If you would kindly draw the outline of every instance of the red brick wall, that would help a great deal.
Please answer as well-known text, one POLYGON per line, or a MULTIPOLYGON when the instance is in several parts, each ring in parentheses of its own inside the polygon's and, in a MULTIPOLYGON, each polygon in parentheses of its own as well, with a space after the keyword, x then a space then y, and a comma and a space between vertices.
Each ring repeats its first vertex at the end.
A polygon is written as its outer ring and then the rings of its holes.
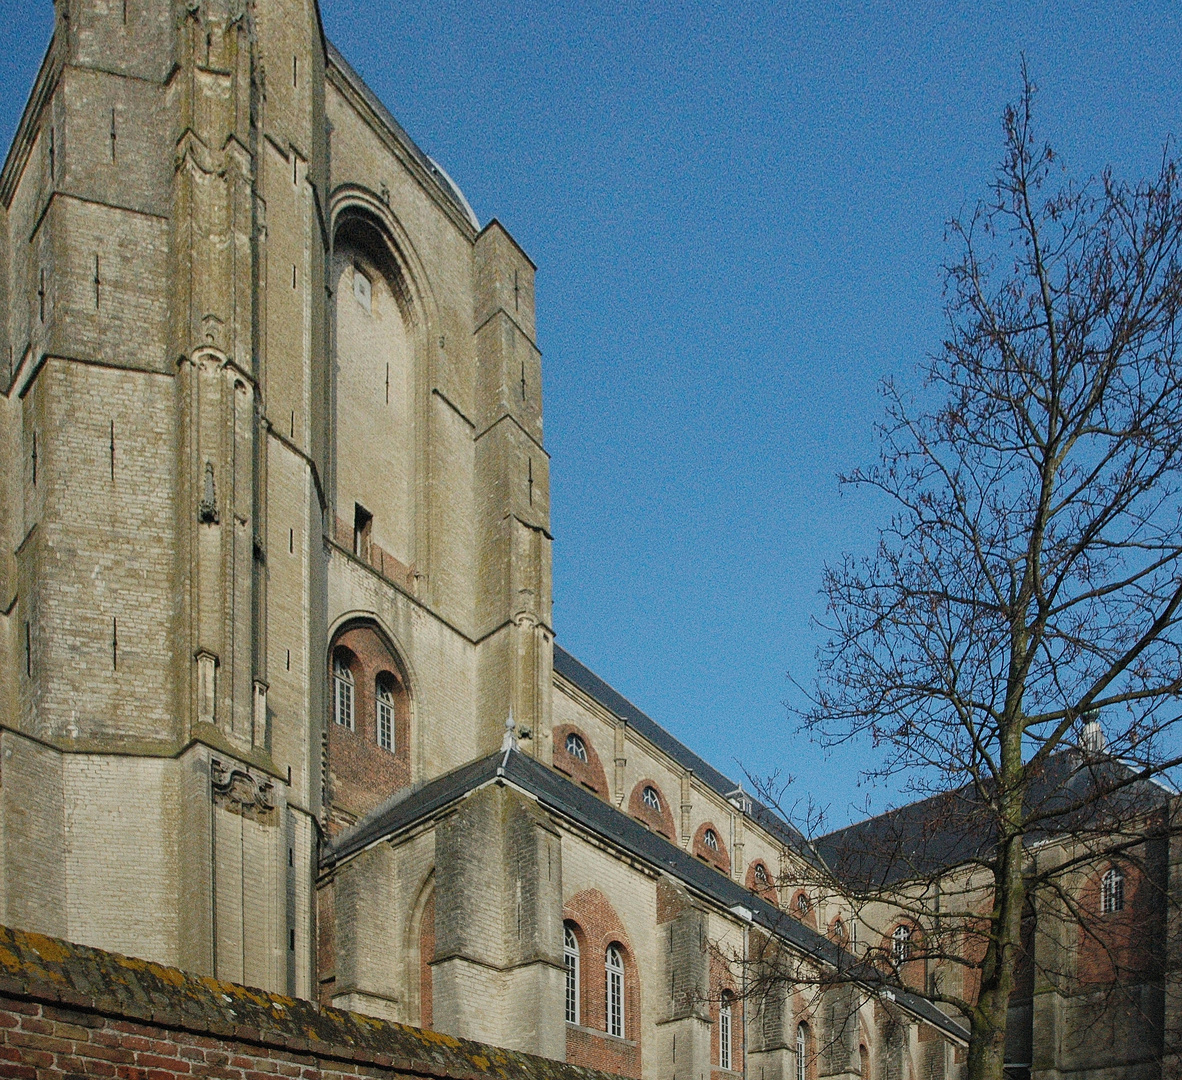
POLYGON ((756 859, 749 866, 746 875, 745 883, 747 889, 773 905, 778 905, 778 893, 776 888, 774 875, 763 859, 756 859), (765 884, 760 884, 757 880, 757 867, 761 867, 763 871, 765 884))
POLYGON ((199 978, 171 968, 0 926, 0 1080, 410 1080, 612 1080, 606 1076, 530 1055, 411 1028, 209 978, 199 978))
POLYGON ((712 1080, 731 1080, 743 1071, 743 1005, 735 979, 727 964, 715 952, 710 955, 710 984, 711 1050, 712 1080), (722 1001, 725 994, 729 994, 731 1001, 732 1022, 731 1027, 731 1048, 732 1054, 731 1069, 721 1070, 721 1050, 719 1020, 722 1001))
POLYGON ((433 1022, 433 973, 430 963, 435 954, 435 896, 433 891, 424 906, 421 922, 419 943, 420 961, 420 1027, 431 1030, 433 1022))
POLYGON ((719 870, 723 873, 729 875, 730 871, 730 858, 720 829, 711 822, 704 822, 698 829, 693 839, 692 852, 698 858, 719 870), (712 829, 717 839, 718 851, 713 850, 705 844, 704 838, 708 829, 712 829))
POLYGON ((552 760, 553 766, 604 799, 608 798, 608 788, 603 767, 591 741, 583 731, 571 725, 558 725, 553 730, 553 751, 552 760), (567 735, 573 732, 582 739, 587 751, 588 761, 585 763, 567 753, 565 746, 567 735))
POLYGON ((576 894, 564 907, 564 918, 573 928, 580 947, 580 1026, 567 1024, 567 1062, 636 1078, 641 1077, 641 1047, 637 1037, 640 1031, 640 990, 634 955, 624 928, 606 896, 596 888, 576 894), (624 1039, 608 1036, 606 1030, 606 951, 610 944, 619 945, 624 961, 624 1039))
POLYGON ((1124 874, 1124 907, 1119 911, 1102 915, 1102 877, 1112 864, 1104 864, 1086 879, 1079 897, 1080 921, 1078 935, 1077 980, 1085 986, 1140 982, 1151 974, 1154 966, 1154 942, 1164 942, 1164 933, 1153 887, 1134 864, 1119 865, 1124 874))
POLYGON ((635 785, 629 801, 629 813, 646 824, 655 831, 663 835, 670 840, 675 840, 675 826, 669 803, 660 787, 650 779, 646 779, 635 785), (651 787, 658 793, 661 809, 657 812, 644 802, 643 793, 646 787, 651 787))
POLYGON ((404 677, 391 650, 375 628, 369 625, 355 625, 337 635, 330 650, 329 671, 328 769, 326 799, 328 830, 333 835, 374 810, 393 794, 410 783, 410 702, 404 677), (354 730, 348 729, 332 720, 332 658, 339 646, 346 650, 354 680, 354 730), (392 677, 395 718, 394 753, 379 746, 377 741, 376 680, 380 672, 392 677))

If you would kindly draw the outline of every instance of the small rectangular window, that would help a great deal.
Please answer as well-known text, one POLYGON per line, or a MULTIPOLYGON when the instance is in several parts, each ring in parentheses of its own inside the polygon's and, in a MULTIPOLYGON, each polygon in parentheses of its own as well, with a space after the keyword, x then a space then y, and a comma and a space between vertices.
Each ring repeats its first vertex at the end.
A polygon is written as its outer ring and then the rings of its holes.
POLYGON ((369 277, 355 264, 353 276, 353 288, 354 296, 359 305, 368 313, 372 313, 372 283, 369 277))
POLYGON ((354 543, 353 555, 367 562, 370 562, 372 523, 373 515, 360 504, 355 504, 354 543))

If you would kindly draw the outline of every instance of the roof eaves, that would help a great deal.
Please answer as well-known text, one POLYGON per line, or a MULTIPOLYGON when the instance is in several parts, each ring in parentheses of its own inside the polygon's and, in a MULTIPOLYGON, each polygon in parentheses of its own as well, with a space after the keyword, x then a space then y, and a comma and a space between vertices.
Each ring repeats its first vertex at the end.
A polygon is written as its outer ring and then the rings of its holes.
POLYGON ((360 97, 396 140, 429 176, 436 187, 459 213, 476 235, 480 230, 479 222, 463 193, 442 168, 420 148, 335 45, 326 39, 326 53, 329 64, 336 69, 355 93, 360 97))

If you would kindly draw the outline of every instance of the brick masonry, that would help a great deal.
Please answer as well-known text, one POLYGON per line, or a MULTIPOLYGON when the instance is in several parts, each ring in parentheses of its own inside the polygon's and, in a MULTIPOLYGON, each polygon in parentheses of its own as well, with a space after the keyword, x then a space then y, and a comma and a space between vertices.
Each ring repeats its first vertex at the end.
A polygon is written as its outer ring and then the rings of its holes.
POLYGON ((310 1002, 208 978, 196 978, 175 969, 0 926, 0 1077, 16 1080, 200 1080, 363 1080, 387 1080, 409 1076, 478 1080, 607 1080, 604 1073, 330 1008, 319 1008, 310 1002))

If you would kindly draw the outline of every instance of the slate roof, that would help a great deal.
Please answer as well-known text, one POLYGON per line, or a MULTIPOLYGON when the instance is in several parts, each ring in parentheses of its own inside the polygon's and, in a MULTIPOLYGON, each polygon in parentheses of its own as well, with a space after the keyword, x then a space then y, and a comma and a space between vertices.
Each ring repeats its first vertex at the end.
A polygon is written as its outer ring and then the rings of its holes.
MULTIPOLYGON (((924 878, 989 855, 994 835, 994 817, 974 785, 965 785, 906 805, 823 836, 813 844, 833 873, 850 887, 869 891, 908 880, 924 878)), ((1073 747, 1050 757, 1043 772, 1031 782, 1026 801, 1027 812, 1046 818, 1026 838, 1031 845, 1063 832, 1111 831, 1121 823, 1167 805, 1171 793, 1156 782, 1137 778, 1136 772, 1120 760, 1104 754, 1085 755, 1073 747)))
MULTIPOLYGON (((610 712, 626 721, 629 726, 683 767, 692 771, 695 777, 724 798, 728 798, 740 785, 715 768, 670 733, 564 649, 556 643, 554 647, 554 670, 595 700, 610 712)), ((780 842, 815 863, 818 858, 802 834, 786 822, 770 808, 748 794, 751 804, 750 819, 780 842)))
MULTIPOLYGON (((877 970, 857 960, 821 934, 798 921, 652 831, 611 804, 563 778, 553 770, 518 751, 491 755, 427 784, 407 796, 392 801, 326 846, 322 853, 321 868, 327 871, 366 847, 413 827, 476 789, 492 782, 507 782, 535 797, 547 809, 590 831, 658 871, 665 871, 700 895, 728 910, 740 906, 752 912, 752 921, 799 951, 869 988, 882 983, 877 970)), ((914 995, 893 989, 896 1001, 904 1010, 962 1041, 968 1032, 934 1005, 914 995)))

